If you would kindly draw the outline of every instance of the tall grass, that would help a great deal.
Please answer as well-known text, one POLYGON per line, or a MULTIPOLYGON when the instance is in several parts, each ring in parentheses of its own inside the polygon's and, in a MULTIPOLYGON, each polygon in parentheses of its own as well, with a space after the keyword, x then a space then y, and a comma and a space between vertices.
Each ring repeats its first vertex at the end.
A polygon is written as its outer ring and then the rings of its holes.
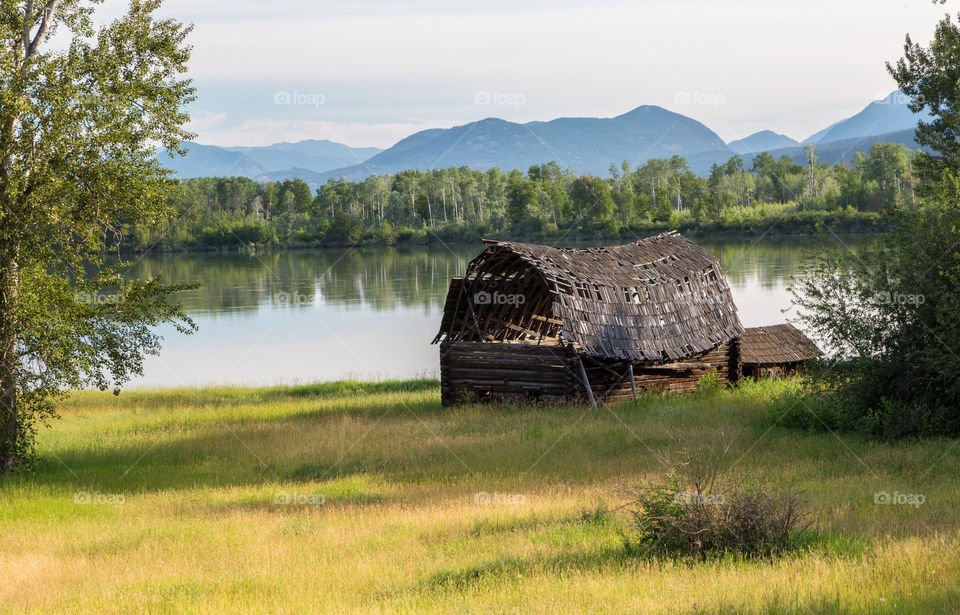
POLYGON ((0 482, 0 613, 356 613, 379 612, 920 613, 960 611, 958 450, 945 438, 892 446, 829 433, 803 433, 784 428, 768 419, 770 401, 790 392, 791 383, 747 383, 739 389, 681 397, 647 398, 610 408, 481 406, 441 409, 435 381, 372 384, 344 383, 262 389, 225 388, 160 390, 121 394, 77 393, 63 407, 63 418, 41 434, 42 458, 37 473, 0 482), (623 548, 624 517, 618 484, 660 479, 685 448, 722 443, 730 444, 723 456, 724 470, 792 482, 805 491, 814 522, 812 540, 784 557, 753 561, 729 557, 697 562, 634 559, 623 548), (910 494, 925 496, 922 505, 906 503, 910 494))

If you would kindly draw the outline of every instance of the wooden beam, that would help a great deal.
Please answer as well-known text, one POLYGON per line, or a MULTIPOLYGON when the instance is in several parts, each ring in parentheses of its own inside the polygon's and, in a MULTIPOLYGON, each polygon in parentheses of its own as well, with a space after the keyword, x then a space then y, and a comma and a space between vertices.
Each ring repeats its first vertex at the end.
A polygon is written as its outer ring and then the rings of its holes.
POLYGON ((717 366, 707 363, 690 363, 679 362, 675 363, 671 363, 658 365, 646 365, 640 367, 644 370, 669 371, 688 371, 696 369, 711 369, 717 366))
POLYGON ((578 354, 578 363, 581 377, 584 383, 591 406, 595 411, 597 408, 597 404, 582 360, 578 354))
POLYGON ((632 361, 628 361, 628 371, 630 379, 633 399, 637 399, 637 390, 635 377, 633 367, 632 361))

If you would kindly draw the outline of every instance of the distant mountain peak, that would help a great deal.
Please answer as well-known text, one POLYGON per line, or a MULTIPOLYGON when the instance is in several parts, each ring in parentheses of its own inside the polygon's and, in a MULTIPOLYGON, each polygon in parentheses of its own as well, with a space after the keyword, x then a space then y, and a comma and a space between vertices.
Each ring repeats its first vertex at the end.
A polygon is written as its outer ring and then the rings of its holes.
POLYGON ((743 155, 756 152, 768 151, 798 146, 799 142, 785 135, 769 130, 764 130, 753 134, 743 139, 732 141, 727 144, 729 148, 738 154, 743 155))
POLYGON ((448 129, 432 129, 419 132, 398 142, 395 146, 369 159, 363 164, 335 170, 329 176, 356 180, 371 173, 390 173, 408 169, 423 170, 461 166, 484 170, 495 167, 526 170, 529 166, 552 161, 581 173, 606 174, 612 162, 628 161, 632 164, 641 164, 649 158, 708 152, 732 154, 720 137, 700 122, 657 106, 643 105, 614 118, 567 117, 521 124, 497 118, 488 118, 448 129))
POLYGON ((851 139, 868 138, 879 134, 890 133, 915 128, 919 120, 929 119, 928 113, 914 114, 908 107, 909 98, 900 90, 896 90, 882 99, 873 101, 858 113, 847 119, 836 123, 808 137, 803 144, 814 144, 851 139))
POLYGON ((621 119, 641 117, 653 114, 674 115, 685 117, 680 114, 671 111, 663 107, 654 105, 641 105, 627 112, 614 117, 613 119, 621 119))

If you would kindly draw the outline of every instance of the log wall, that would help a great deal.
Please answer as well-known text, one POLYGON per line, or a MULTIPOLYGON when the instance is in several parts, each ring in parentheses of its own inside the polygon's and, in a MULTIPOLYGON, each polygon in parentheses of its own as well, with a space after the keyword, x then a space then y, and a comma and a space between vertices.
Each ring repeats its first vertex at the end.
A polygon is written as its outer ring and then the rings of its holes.
MULTIPOLYGON (((525 343, 457 342, 444 341, 440 344, 442 401, 446 405, 467 401, 499 400, 508 401, 573 402, 586 400, 586 389, 580 375, 577 354, 572 348, 555 345, 540 345, 525 343)), ((734 340, 673 365, 633 364, 638 393, 692 392, 703 375, 716 370, 721 383, 734 383, 740 378, 739 344, 734 340)), ((633 399, 627 361, 601 360, 583 356, 583 363, 595 397, 608 404, 633 399)))
POLYGON ((574 400, 577 384, 571 362, 576 360, 573 351, 562 346, 513 343, 468 342, 445 342, 440 343, 442 403, 447 405, 464 401, 482 401, 487 400, 565 402, 574 400))

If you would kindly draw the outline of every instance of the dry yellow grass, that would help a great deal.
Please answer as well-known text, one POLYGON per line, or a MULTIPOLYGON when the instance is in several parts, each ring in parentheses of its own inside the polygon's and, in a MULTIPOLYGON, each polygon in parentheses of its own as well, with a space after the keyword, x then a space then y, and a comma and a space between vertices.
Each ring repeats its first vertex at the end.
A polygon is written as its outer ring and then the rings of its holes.
POLYGON ((352 384, 262 390, 225 389, 157 391, 122 395, 76 394, 63 409, 64 418, 42 434, 42 461, 35 474, 0 482, 0 613, 368 613, 372 612, 615 613, 960 613, 960 560, 958 450, 948 439, 889 445, 829 434, 810 435, 777 427, 767 415, 768 397, 787 385, 762 385, 700 397, 650 399, 593 412, 583 408, 441 407, 432 382, 368 386, 352 384), (805 548, 775 561, 647 561, 626 556, 619 536, 625 520, 610 510, 622 503, 614 488, 621 482, 661 476, 683 447, 716 447, 731 444, 723 463, 735 471, 798 482, 807 492, 816 532, 805 548), (924 495, 923 505, 875 504, 876 492, 924 495))

